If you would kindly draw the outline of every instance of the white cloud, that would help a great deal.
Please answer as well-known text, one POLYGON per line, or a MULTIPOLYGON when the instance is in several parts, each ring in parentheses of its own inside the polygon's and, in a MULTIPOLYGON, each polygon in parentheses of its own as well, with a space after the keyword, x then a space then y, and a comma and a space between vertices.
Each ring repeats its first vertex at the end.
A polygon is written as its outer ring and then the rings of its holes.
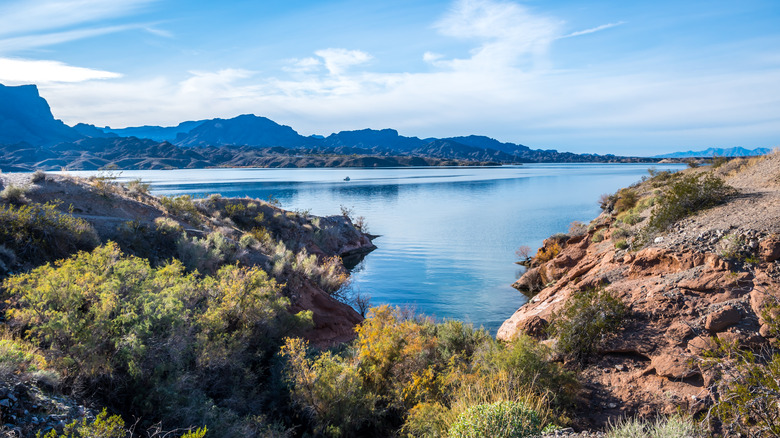
POLYGON ((351 50, 340 48, 330 48, 319 50, 314 53, 322 59, 327 70, 333 75, 341 75, 350 67, 365 63, 372 59, 372 56, 359 50, 351 50))
POLYGON ((624 20, 619 22, 611 23, 606 24, 587 29, 579 31, 574 32, 560 37, 558 38, 567 38, 579 36, 593 33, 625 24, 624 20))
POLYGON ((0 81, 7 85, 24 84, 45 84, 55 82, 80 82, 97 79, 108 79, 122 77, 118 73, 79 67, 70 66, 60 62, 54 61, 0 58, 0 81))
POLYGON ((308 73, 313 72, 317 70, 322 66, 322 62, 318 59, 313 57, 306 57, 308 58, 297 59, 293 59, 287 60, 288 65, 282 68, 286 71, 294 73, 308 73))
POLYGON ((448 64, 454 68, 494 68, 498 66, 516 66, 522 64, 526 67, 545 67, 547 63, 546 58, 550 43, 559 35, 562 21, 532 13, 528 8, 513 2, 483 0, 459 0, 446 16, 434 25, 442 34, 464 39, 477 39, 481 44, 472 51, 470 60, 455 59, 448 64), (530 54, 530 65, 527 58, 530 54))
POLYGON ((121 16, 138 11, 145 6, 158 0, 18 0, 4 3, 0 8, 0 35, 29 34, 41 31, 49 31, 121 16))

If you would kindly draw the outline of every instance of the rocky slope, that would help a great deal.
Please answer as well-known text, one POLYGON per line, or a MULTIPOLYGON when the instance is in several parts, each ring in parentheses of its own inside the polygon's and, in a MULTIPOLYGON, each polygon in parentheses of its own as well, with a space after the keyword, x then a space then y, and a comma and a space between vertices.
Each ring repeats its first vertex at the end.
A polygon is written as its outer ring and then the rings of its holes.
MULTIPOLYGON (((555 236, 545 241, 538 254, 555 255, 531 260, 531 268, 515 283, 515 287, 533 297, 500 327, 497 338, 510 339, 520 331, 542 339, 547 338, 546 329, 572 296, 590 288, 604 287, 629 307, 630 315, 619 332, 604 342, 579 374, 584 390, 580 412, 580 427, 602 427, 607 420, 629 415, 653 416, 673 413, 680 409, 694 414, 709 407, 716 396, 712 390, 716 376, 702 361, 704 352, 714 347, 714 339, 754 348, 765 344, 770 333, 761 315, 765 304, 780 295, 780 153, 776 152, 766 157, 734 160, 712 171, 739 192, 724 203, 677 222, 662 232, 648 232, 647 223, 655 207, 635 208, 631 219, 608 210, 574 235, 555 236)), ((639 205, 648 205, 665 187, 656 177, 631 188, 639 197, 639 205)), ((684 171, 690 173, 710 172, 708 167, 684 171)), ((555 345, 555 339, 544 341, 555 345)))

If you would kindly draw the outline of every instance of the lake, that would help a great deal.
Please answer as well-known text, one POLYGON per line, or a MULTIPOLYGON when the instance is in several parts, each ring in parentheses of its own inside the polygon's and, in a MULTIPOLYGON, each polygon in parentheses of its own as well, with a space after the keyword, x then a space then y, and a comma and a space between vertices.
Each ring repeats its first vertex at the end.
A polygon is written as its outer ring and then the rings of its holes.
POLYGON ((651 166, 660 170, 681 168, 685 165, 611 164, 528 164, 493 168, 452 167, 444 168, 405 168, 225 169, 146 171, 123 171, 120 180, 140 178, 151 185, 152 193, 167 195, 189 194, 196 196, 217 193, 229 197, 277 198, 285 209, 311 212, 316 215, 340 215, 342 205, 349 208, 355 216, 364 216, 370 233, 380 235, 374 242, 378 248, 367 256, 353 271, 352 283, 355 290, 370 296, 372 305, 387 304, 413 307, 417 312, 440 318, 455 318, 485 327, 493 333, 527 298, 510 286, 525 269, 516 264, 515 250, 523 244, 535 251, 545 238, 555 233, 567 231, 572 221, 588 222, 599 214, 598 198, 639 180, 651 166))

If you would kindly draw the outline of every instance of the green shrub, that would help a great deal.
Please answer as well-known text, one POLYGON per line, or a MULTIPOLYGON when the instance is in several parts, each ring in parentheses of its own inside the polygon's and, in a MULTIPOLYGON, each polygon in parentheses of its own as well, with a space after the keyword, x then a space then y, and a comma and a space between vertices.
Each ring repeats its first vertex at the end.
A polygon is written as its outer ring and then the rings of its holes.
POLYGON ((657 200, 656 205, 649 222, 648 227, 653 230, 662 231, 681 219, 703 209, 710 208, 723 202, 729 197, 736 193, 735 189, 725 184, 723 180, 710 173, 700 173, 678 177, 657 200))
POLYGON ((0 193, 0 199, 6 202, 14 204, 22 204, 27 202, 26 194, 30 190, 24 186, 20 186, 9 184, 0 193))
POLYGON ((591 242, 596 243, 598 243, 604 240, 604 235, 602 231, 600 230, 593 234, 593 235, 591 238, 591 242))
POLYGON ((618 228, 613 229, 611 235, 611 240, 615 241, 624 240, 629 237, 631 236, 631 232, 625 228, 620 227, 616 227, 618 228))
POLYGON ((99 238, 93 227, 86 221, 58 211, 54 203, 36 204, 22 206, 0 205, 0 244, 15 254, 15 258, 21 263, 30 262, 37 264, 48 261, 53 261, 69 255, 79 250, 90 250, 99 244, 99 238))
MULTIPOLYGON (((577 383, 573 373, 567 371, 557 364, 549 361, 550 349, 527 335, 517 335, 508 345, 490 344, 483 347, 475 360, 476 364, 486 375, 497 376, 503 373, 508 373, 512 385, 525 391, 530 391, 549 400, 554 407, 563 408, 568 407, 573 401, 577 387, 577 383)), ((519 397, 521 393, 514 396, 519 397)))
POLYGON ((633 211, 633 209, 624 212, 617 215, 616 220, 629 225, 634 225, 642 221, 643 219, 639 214, 633 211))
POLYGON ((562 310, 553 317, 548 333, 557 338, 557 349, 568 359, 584 363, 590 355, 596 351, 599 346, 619 329, 628 315, 628 309, 626 305, 604 289, 591 289, 574 293, 562 310))
POLYGON ((162 206, 168 213, 195 224, 199 224, 201 221, 201 216, 190 195, 182 195, 174 197, 162 196, 159 199, 162 206))
POLYGON ((614 205, 614 209, 619 213, 626 211, 636 206, 638 200, 638 196, 636 192, 631 189, 625 188, 618 191, 616 200, 614 205))
POLYGON ((449 432, 449 438, 480 438, 485 437, 508 438, 518 438, 535 436, 541 433, 542 425, 538 413, 518 402, 505 401, 474 406, 460 416, 449 432))
POLYGON ((95 250, 9 278, 3 283, 10 308, 5 314, 10 325, 24 330, 29 340, 52 354, 51 364, 66 376, 66 384, 73 388, 87 388, 104 402, 151 421, 163 419, 185 427, 207 418, 220 436, 234 436, 223 429, 243 424, 243 417, 260 411, 271 361, 283 337, 298 333, 311 325, 311 312, 288 313, 289 300, 281 295, 280 286, 260 269, 226 265, 213 276, 201 278, 186 274, 181 263, 175 262, 153 269, 146 260, 123 255, 116 244, 110 243, 95 250))
MULTIPOLYGON (((36 438, 79 438, 130 438, 134 436, 134 427, 130 429, 126 428, 125 423, 120 416, 116 415, 109 416, 105 408, 91 421, 84 417, 81 423, 74 421, 65 426, 62 434, 58 434, 56 430, 52 429, 47 434, 42 436, 40 432, 36 433, 36 438)), ((208 428, 204 427, 193 430, 191 429, 180 435, 179 438, 204 438, 208 428)), ((162 437, 175 436, 170 432, 166 432, 154 430, 148 436, 164 436, 162 437)))
POLYGON ((690 438, 703 437, 704 435, 690 418, 684 418, 678 415, 659 418, 653 422, 635 418, 626 419, 620 420, 614 424, 610 424, 606 432, 606 438, 690 438))
POLYGON ((619 250, 625 249, 628 248, 629 245, 626 239, 619 239, 621 240, 617 240, 614 244, 614 247, 619 250))
POLYGON ((292 387, 293 398, 301 410, 311 419, 315 434, 350 436, 395 436, 400 432, 414 436, 445 436, 460 414, 475 405, 510 400, 532 407, 542 422, 550 416, 549 400, 559 407, 572 399, 576 382, 573 375, 547 360, 550 351, 531 338, 521 336, 507 346, 499 343, 483 330, 476 330, 468 324, 452 321, 436 324, 426 319, 415 319, 397 309, 381 306, 370 310, 367 318, 357 330, 357 339, 340 354, 329 352, 307 355, 305 342, 289 339, 282 352, 287 361, 285 372, 292 387))

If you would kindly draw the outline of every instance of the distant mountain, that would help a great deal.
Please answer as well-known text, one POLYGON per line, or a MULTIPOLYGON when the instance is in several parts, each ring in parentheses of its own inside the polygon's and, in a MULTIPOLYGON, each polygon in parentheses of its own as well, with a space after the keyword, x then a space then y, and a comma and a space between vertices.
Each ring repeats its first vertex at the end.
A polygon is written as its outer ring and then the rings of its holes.
POLYGON ((266 147, 274 146, 289 147, 301 147, 321 143, 321 140, 310 137, 303 137, 290 127, 285 125, 280 125, 270 119, 249 114, 245 114, 231 119, 214 119, 205 121, 184 135, 178 137, 174 144, 185 147, 233 145, 239 146, 244 145, 266 147))
POLYGON ((90 124, 79 123, 75 125, 72 128, 81 134, 86 137, 99 138, 105 138, 118 137, 118 135, 112 132, 107 132, 102 129, 90 124))
POLYGON ((531 150, 529 147, 523 145, 511 143, 503 143, 491 138, 485 136, 469 135, 471 136, 451 137, 443 140, 449 140, 469 146, 500 151, 513 155, 518 155, 531 150))
POLYGON ((396 130, 392 129, 372 130, 374 129, 362 129, 364 130, 344 131, 330 135, 323 140, 325 145, 332 148, 345 147, 359 148, 367 150, 374 150, 378 152, 408 152, 424 145, 427 142, 416 137, 410 137, 400 136, 396 130))
POLYGON ((84 136, 53 117, 49 105, 39 94, 36 85, 10 86, 0 85, 0 144, 28 143, 34 145, 50 145, 65 141, 74 141, 84 136))
POLYGON ((711 148, 700 151, 694 151, 678 152, 654 156, 653 158, 681 158, 704 157, 720 156, 729 157, 738 157, 764 155, 772 151, 766 148, 758 148, 750 150, 740 147, 735 147, 731 148, 711 148))
POLYGON ((145 125, 140 127, 114 128, 107 127, 103 129, 104 132, 113 133, 122 137, 133 137, 150 139, 158 141, 166 141, 173 142, 180 136, 185 135, 195 128, 203 124, 206 120, 198 121, 186 121, 172 127, 166 127, 145 125))
POLYGON ((39 96, 36 86, 8 87, 0 85, 0 164, 4 170, 46 168, 95 169, 112 163, 122 168, 151 168, 229 166, 260 166, 264 167, 334 165, 362 165, 369 166, 406 165, 479 164, 490 163, 507 164, 529 162, 562 162, 653 161, 658 159, 559 152, 555 150, 536 150, 520 144, 506 143, 487 137, 474 135, 439 139, 401 136, 395 129, 341 131, 327 136, 302 136, 291 127, 279 124, 267 118, 248 114, 228 119, 216 119, 184 122, 172 127, 144 126, 116 129, 80 123, 71 128, 54 118, 46 101, 39 96))

